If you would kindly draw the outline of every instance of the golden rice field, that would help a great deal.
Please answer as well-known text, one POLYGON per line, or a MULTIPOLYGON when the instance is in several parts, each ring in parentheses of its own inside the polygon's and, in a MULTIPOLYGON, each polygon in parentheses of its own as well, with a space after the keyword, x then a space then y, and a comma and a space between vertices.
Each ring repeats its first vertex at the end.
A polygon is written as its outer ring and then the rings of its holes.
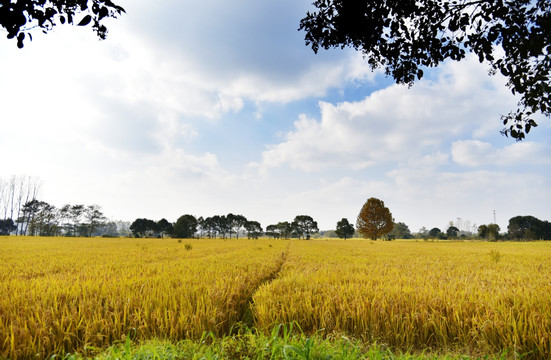
POLYGON ((469 354, 492 354, 508 349, 510 354, 524 354, 527 359, 551 359, 551 242, 512 243, 396 241, 390 242, 374 242, 366 240, 207 240, 67 238, 0 237, 0 357, 12 359, 43 358, 71 352, 91 353, 130 336, 137 340, 158 339, 198 339, 206 330, 218 335, 227 334, 233 325, 241 321, 268 333, 277 324, 295 322, 307 333, 344 334, 369 343, 376 342, 400 350, 456 351, 469 354))

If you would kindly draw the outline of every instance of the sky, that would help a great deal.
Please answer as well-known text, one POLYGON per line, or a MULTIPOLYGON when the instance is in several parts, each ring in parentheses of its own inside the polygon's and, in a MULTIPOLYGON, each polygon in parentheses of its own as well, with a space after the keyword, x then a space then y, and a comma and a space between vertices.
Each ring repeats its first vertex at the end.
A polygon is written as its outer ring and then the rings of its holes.
POLYGON ((372 71, 361 54, 351 49, 321 50, 317 55, 304 43, 304 33, 298 30, 300 20, 312 8, 310 0, 254 0, 185 2, 177 0, 128 0, 116 2, 127 10, 125 15, 105 23, 109 30, 106 41, 100 41, 89 27, 57 26, 46 36, 35 30, 32 41, 19 50, 14 40, 0 39, 0 151, 3 155, 0 179, 22 174, 41 178, 39 199, 59 207, 65 204, 98 204, 109 219, 130 221, 140 218, 175 220, 184 213, 204 217, 231 213, 243 215, 266 226, 281 221, 292 221, 296 215, 311 215, 322 230, 331 230, 342 217, 354 223, 363 204, 372 196, 383 200, 397 222, 403 222, 415 233, 422 227, 446 229, 452 220, 462 231, 495 220, 505 232, 509 218, 524 214, 551 221, 551 119, 542 118, 525 141, 518 142, 501 135, 500 115, 516 109, 517 100, 506 87, 502 75, 488 76, 488 67, 472 57, 425 70, 425 77, 410 88, 399 85, 379 71, 372 71))

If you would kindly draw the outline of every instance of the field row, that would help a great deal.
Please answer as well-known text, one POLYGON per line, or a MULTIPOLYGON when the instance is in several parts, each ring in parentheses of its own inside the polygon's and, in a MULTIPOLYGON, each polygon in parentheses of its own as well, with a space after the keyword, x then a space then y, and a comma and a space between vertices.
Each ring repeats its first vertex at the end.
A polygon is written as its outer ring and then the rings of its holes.
POLYGON ((0 298, 0 357, 17 358, 41 357, 105 347, 123 339, 129 334, 136 340, 159 339, 178 340, 199 338, 205 331, 220 335, 227 334, 233 325, 242 321, 268 334, 278 324, 296 322, 306 333, 345 334, 370 343, 374 342, 405 350, 453 350, 474 354, 495 353, 507 349, 534 359, 549 359, 551 351, 551 246, 547 243, 417 242, 413 241, 377 242, 362 240, 301 241, 269 240, 187 240, 182 243, 172 239, 102 239, 30 238, 0 238, 0 292, 5 295, 0 298))
POLYGON ((173 340, 200 337, 205 330, 222 335, 243 317, 254 289, 278 272, 288 243, 265 242, 199 241, 181 244, 174 240, 33 239, 29 238, 22 241, 18 238, 15 246, 2 238, 0 260, 4 266, 0 271, 0 293, 5 294, 0 300, 0 343, 0 356, 11 358, 28 358, 38 353, 42 357, 67 352, 84 351, 86 347, 106 347, 130 334, 138 339, 164 338, 173 340))
POLYGON ((496 353, 508 348, 521 354, 528 353, 535 358, 548 359, 551 354, 551 247, 545 243, 521 244, 394 242, 390 243, 370 242, 321 242, 294 242, 290 255, 278 279, 260 288, 254 295, 254 310, 259 328, 269 328, 275 324, 296 321, 303 329, 312 332, 322 328, 327 332, 347 333, 368 342, 374 341, 403 349, 452 349, 464 352, 496 353))

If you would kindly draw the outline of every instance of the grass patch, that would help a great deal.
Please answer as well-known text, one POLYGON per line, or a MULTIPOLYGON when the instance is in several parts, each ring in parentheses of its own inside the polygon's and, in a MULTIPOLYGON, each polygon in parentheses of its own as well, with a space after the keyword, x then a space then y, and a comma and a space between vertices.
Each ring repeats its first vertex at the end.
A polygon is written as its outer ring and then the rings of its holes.
POLYGON ((233 329, 233 336, 217 337, 211 332, 206 333, 198 340, 184 340, 177 342, 172 342, 164 340, 152 340, 144 342, 134 342, 128 337, 122 342, 116 344, 98 353, 98 349, 90 348, 86 349, 91 353, 97 352, 97 355, 70 354, 60 357, 56 355, 55 359, 72 360, 94 359, 99 360, 160 360, 193 359, 257 359, 290 360, 339 359, 346 360, 359 359, 382 360, 466 360, 473 359, 500 360, 509 358, 506 353, 496 355, 480 357, 471 357, 459 354, 431 354, 425 353, 417 354, 406 352, 394 352, 389 348, 380 344, 367 345, 347 337, 334 335, 325 337, 318 333, 311 336, 305 335, 297 325, 277 325, 268 336, 253 329, 239 326, 233 329))

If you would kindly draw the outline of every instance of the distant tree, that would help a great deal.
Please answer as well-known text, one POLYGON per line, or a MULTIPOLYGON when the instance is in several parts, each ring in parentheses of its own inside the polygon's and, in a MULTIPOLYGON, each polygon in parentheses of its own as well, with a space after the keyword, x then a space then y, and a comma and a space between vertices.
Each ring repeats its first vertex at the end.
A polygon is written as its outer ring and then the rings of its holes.
POLYGON ((138 218, 130 225, 130 229, 135 237, 139 238, 146 237, 152 237, 157 231, 157 223, 152 220, 144 218, 138 218))
POLYGON ((86 226, 88 230, 86 236, 91 237, 94 232, 99 227, 104 224, 107 219, 102 212, 100 205, 89 205, 85 210, 86 226))
POLYGON ((123 221, 119 220, 117 221, 116 222, 116 226, 117 228, 116 233, 120 236, 126 237, 130 237, 132 234, 131 230, 130 229, 131 222, 123 221))
POLYGON ((441 236, 440 234, 442 233, 440 229, 435 227, 430 230, 428 234, 431 238, 436 239, 436 238, 440 238, 441 236))
POLYGON ((120 236, 118 229, 117 223, 113 221, 110 221, 103 223, 98 230, 101 236, 108 237, 116 237, 120 236))
POLYGON ((490 241, 497 241, 497 240, 499 237, 499 233, 500 229, 499 225, 495 224, 489 224, 488 227, 488 237, 490 241))
POLYGON ((167 236, 172 236, 174 228, 173 224, 164 218, 163 218, 157 222, 157 230, 158 230, 161 237, 163 238, 167 236))
POLYGON ((449 239, 454 239, 458 237, 459 229, 456 227, 452 225, 453 226, 448 227, 447 231, 446 229, 446 234, 449 239))
POLYGON ((35 229, 36 228, 35 223, 35 219, 40 211, 41 210, 42 202, 36 199, 34 199, 25 203, 22 208, 22 220, 20 220, 22 224, 23 229, 23 234, 26 235, 30 232, 29 226, 33 225, 32 230, 34 231, 29 235, 34 235, 35 229))
POLYGON ((394 223, 393 228, 389 235, 396 239, 409 239, 413 238, 413 236, 409 228, 405 223, 401 222, 396 222, 398 223, 394 223))
POLYGON ((547 221, 543 221, 533 216, 517 216, 510 219, 508 226, 508 231, 509 237, 513 239, 524 240, 547 239, 551 239, 550 229, 551 227, 547 221))
POLYGON ((17 229, 17 227, 11 218, 7 218, 9 219, 1 220, 0 221, 0 235, 11 235, 9 234, 17 229))
POLYGON ((487 239, 488 237, 489 232, 488 231, 488 226, 483 224, 478 227, 478 237, 482 239, 487 239))
MULTIPOLYGON (((336 230, 324 230, 326 231, 321 231, 316 234, 315 236, 321 238, 339 238, 339 237, 336 232, 336 230)), ((353 235, 353 234, 349 236, 350 237, 354 236, 353 235)), ((351 226, 353 226, 352 223, 351 226)))
POLYGON ((173 237, 178 238, 192 238, 197 231, 198 222, 196 218, 192 215, 187 214, 178 218, 174 226, 173 237))
POLYGON ((349 222, 346 218, 342 218, 341 220, 337 222, 336 229, 336 235, 340 238, 344 238, 345 240, 353 236, 355 231, 354 226, 351 224, 349 222))
POLYGON ((392 215, 389 209, 385 207, 384 202, 376 198, 373 197, 368 199, 362 208, 357 218, 357 222, 356 227, 359 233, 365 238, 370 238, 374 240, 392 231, 393 227, 393 222, 392 215))
POLYGON ((424 226, 419 229, 418 233, 415 234, 416 238, 420 238, 424 240, 428 240, 429 236, 429 230, 425 227, 424 226))
POLYGON ((246 217, 242 215, 235 215, 231 213, 226 216, 228 222, 228 226, 230 238, 231 238, 232 230, 236 235, 237 240, 239 237, 239 233, 241 230, 245 225, 247 221, 246 217))
POLYGON ((60 234, 61 227, 60 229, 58 218, 58 212, 55 206, 49 204, 46 202, 36 200, 32 202, 32 210, 33 214, 30 218, 29 229, 29 235, 34 236, 56 236, 60 234))
POLYGON ((551 224, 549 221, 545 220, 546 221, 542 221, 542 225, 541 229, 540 238, 544 240, 551 240, 551 224))
POLYGON ((274 238, 279 238, 279 232, 277 228, 277 225, 273 224, 272 225, 268 225, 265 232, 266 236, 274 238))
POLYGON ((279 236, 285 239, 288 239, 291 235, 293 231, 293 225, 287 221, 283 221, 285 222, 280 222, 276 225, 279 236))
POLYGON ((205 230, 206 228, 208 235, 209 233, 209 238, 216 238, 217 235, 219 230, 218 229, 220 226, 220 217, 219 215, 215 215, 213 216, 207 217, 205 220, 205 230))
POLYGON ((214 234, 215 238, 217 232, 222 238, 226 238, 226 234, 228 234, 231 230, 229 221, 225 215, 219 216, 221 215, 216 215, 211 218, 211 220, 214 234))
POLYGON ((73 227, 71 222, 71 205, 67 204, 66 204, 59 209, 59 214, 61 227, 64 229, 66 237, 67 236, 73 236, 73 227))
POLYGON ((205 218, 204 218, 201 216, 200 215, 197 219, 198 224, 199 238, 202 238, 205 230, 205 218))
POLYGON ((502 117, 505 127, 502 132, 520 141, 535 125, 533 115, 539 113, 549 117, 551 113, 551 91, 549 49, 551 41, 551 2, 547 0, 516 0, 482 1, 460 0, 453 1, 435 0, 405 1, 377 0, 316 0, 313 4, 318 11, 308 13, 301 21, 299 28, 306 31, 305 41, 316 52, 321 48, 325 49, 349 46, 364 53, 368 63, 373 69, 384 67, 387 75, 391 75, 397 83, 412 84, 423 77, 423 68, 435 67, 447 60, 459 61, 465 59, 467 50, 476 54, 481 62, 489 64, 491 74, 500 73, 508 79, 507 85, 520 99, 517 110, 502 117))
POLYGON ((77 233, 82 221, 82 217, 85 212, 85 206, 81 204, 76 204, 78 205, 72 205, 69 210, 69 217, 72 223, 71 230, 72 228, 72 236, 77 236, 77 233))
MULTIPOLYGON (((38 178, 19 176, 12 176, 9 180, 5 180, 0 177, 0 219, 6 220, 11 219, 17 227, 15 231, 15 235, 26 235, 30 221, 29 216, 34 216, 35 213, 27 211, 32 208, 28 206, 34 199, 38 202, 37 197, 40 187, 40 182, 38 178), (23 207, 27 205, 25 209, 23 207)), ((1 0, 0 3, 1 8, 1 0)))
POLYGON ((4 28, 8 33, 7 35, 8 39, 16 39, 18 47, 22 49, 24 40, 26 36, 32 40, 31 29, 38 27, 45 33, 53 29, 56 24, 72 24, 76 22, 80 26, 85 26, 91 23, 93 31, 97 34, 100 39, 105 39, 107 32, 106 26, 102 24, 103 19, 111 17, 114 18, 126 11, 121 7, 108 0, 17 0, 15 1, 4 1, 0 2, 0 28, 4 28))
POLYGON ((263 234, 263 230, 261 224, 257 221, 247 221, 244 226, 245 229, 247 233, 248 238, 251 239, 257 239, 263 234))
POLYGON ((297 215, 294 220, 292 224, 293 230, 295 231, 299 238, 310 239, 310 234, 319 232, 318 226, 316 221, 314 221, 312 217, 307 215, 297 215))

